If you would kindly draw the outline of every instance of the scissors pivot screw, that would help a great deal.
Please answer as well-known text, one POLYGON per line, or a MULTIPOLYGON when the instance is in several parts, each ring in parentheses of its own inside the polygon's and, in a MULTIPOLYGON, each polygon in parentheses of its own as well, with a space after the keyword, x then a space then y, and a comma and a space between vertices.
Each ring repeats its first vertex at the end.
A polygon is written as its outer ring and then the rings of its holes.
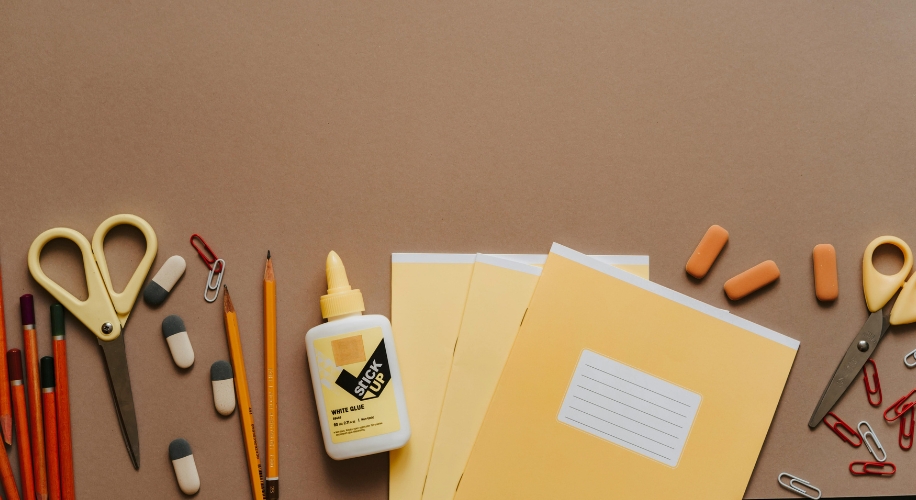
POLYGON ((858 342, 857 347, 859 351, 864 352, 868 351, 870 346, 868 342, 864 340, 862 340, 858 342))
POLYGON ((112 324, 109 322, 107 322, 103 324, 101 328, 103 333, 108 334, 112 332, 113 328, 112 324))

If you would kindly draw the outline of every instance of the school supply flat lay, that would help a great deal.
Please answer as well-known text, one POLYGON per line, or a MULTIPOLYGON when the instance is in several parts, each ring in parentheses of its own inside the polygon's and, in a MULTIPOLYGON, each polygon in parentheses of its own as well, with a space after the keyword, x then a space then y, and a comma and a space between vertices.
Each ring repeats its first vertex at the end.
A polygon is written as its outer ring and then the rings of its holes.
MULTIPOLYGON (((304 339, 315 410, 327 456, 339 460, 389 452, 389 498, 400 500, 454 500, 500 498, 578 498, 596 494, 625 498, 742 498, 747 487, 799 349, 797 340, 649 281, 648 256, 585 255, 554 242, 548 254, 391 254, 391 322, 383 315, 367 314, 362 291, 351 286, 342 258, 332 250, 325 259, 326 293, 316 294, 324 322, 308 330, 304 339)), ((142 218, 124 213, 103 221, 90 241, 74 230, 59 227, 40 233, 26 253, 34 281, 60 302, 50 307, 53 356, 40 356, 33 295, 20 297, 23 348, 6 352, 10 423, 2 425, 18 449, 19 487, 6 454, 0 454, 0 482, 8 498, 76 498, 64 316, 67 309, 98 339, 130 464, 140 470, 139 422, 131 384, 124 331, 141 290, 147 306, 162 308, 183 276, 187 263, 181 255, 170 256, 144 286, 158 251, 157 235, 142 218), (114 291, 104 251, 105 235, 121 224, 139 228, 147 247, 123 292, 114 291), (42 248, 59 237, 75 242, 80 251, 88 296, 81 301, 46 275, 41 265, 42 248)), ((899 429, 898 449, 910 450, 916 433, 916 389, 885 402, 874 352, 890 326, 916 322, 916 279, 908 279, 914 263, 909 245, 887 235, 871 241, 863 256, 863 286, 869 317, 851 344, 807 423, 813 429, 822 424, 852 449, 865 451, 849 462, 848 473, 854 477, 887 478, 897 474, 893 448, 878 437, 876 414, 899 429), (861 377, 868 403, 876 412, 847 422, 833 407, 861 377), (880 245, 895 245, 904 255, 903 267, 893 275, 879 274, 871 259, 880 245)), ((270 251, 263 270, 264 434, 260 448, 253 415, 260 402, 252 399, 239 319, 245 309, 235 304, 224 278, 227 263, 196 233, 189 242, 208 268, 203 302, 212 303, 221 295, 228 360, 207 360, 213 412, 239 423, 220 430, 240 434, 252 499, 280 499, 280 367, 277 360, 278 311, 276 277, 270 251)), ((197 331, 180 316, 163 312, 158 327, 175 369, 193 375, 197 331)), ((178 491, 193 496, 207 486, 189 440, 171 435, 167 451, 178 491)), ((776 262, 767 259, 726 280, 721 291, 732 301, 749 301, 781 278, 776 262)), ((731 236, 723 227, 709 227, 684 269, 698 284, 707 281, 731 236)), ((815 299, 829 303, 839 297, 836 250, 823 243, 812 250, 815 299)), ((829 486, 810 483, 804 471, 791 470, 775 477, 782 489, 811 499, 829 493, 829 486)), ((916 349, 903 356, 904 367, 916 366, 916 349)))

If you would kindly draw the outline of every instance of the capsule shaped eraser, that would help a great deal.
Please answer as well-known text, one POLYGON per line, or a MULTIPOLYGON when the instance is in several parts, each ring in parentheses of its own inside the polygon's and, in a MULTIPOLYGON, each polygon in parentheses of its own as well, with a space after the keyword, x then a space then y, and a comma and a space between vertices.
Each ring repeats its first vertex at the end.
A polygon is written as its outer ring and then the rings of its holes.
POLYGON ((832 301, 838 298, 838 278, 836 256, 835 248, 830 244, 819 244, 814 247, 813 254, 814 275, 815 283, 815 291, 817 299, 821 301, 832 301))
POLYGON ((780 277, 780 273, 775 261, 769 260, 761 263, 751 268, 728 280, 724 285, 725 292, 729 299, 734 300, 738 300, 771 283, 780 277))
POLYGON ((194 352, 186 328, 182 319, 176 315, 170 315, 163 320, 162 325, 162 333, 168 345, 175 364, 181 368, 187 368, 193 365, 194 361, 194 352))
POLYGON ((151 306, 157 306, 163 303, 168 297, 173 288, 184 273, 186 268, 186 262, 183 257, 176 255, 166 260, 166 261, 145 288, 143 293, 144 301, 151 306))
POLYGON ((179 438, 172 441, 169 446, 169 457, 172 463, 178 484, 182 492, 188 495, 194 495, 200 490, 200 480, 199 476, 190 445, 185 439, 179 438))
POLYGON ((234 412, 236 405, 236 401, 234 389, 233 371, 230 363, 224 360, 215 361, 211 366, 211 377, 214 405, 218 413, 224 416, 230 415, 234 412))
POLYGON ((686 264, 686 272, 695 278, 702 279, 708 272, 716 259, 727 242, 729 234, 727 230, 717 225, 712 225, 707 231, 686 264))

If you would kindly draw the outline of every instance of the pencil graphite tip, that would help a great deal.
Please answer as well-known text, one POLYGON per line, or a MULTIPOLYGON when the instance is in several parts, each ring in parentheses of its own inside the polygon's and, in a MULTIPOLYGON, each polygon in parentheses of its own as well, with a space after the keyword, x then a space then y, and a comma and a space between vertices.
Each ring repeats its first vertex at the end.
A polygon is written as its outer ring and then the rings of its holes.
POLYGON ((271 253, 269 249, 267 252, 267 259, 269 260, 271 257, 271 253))
POLYGON ((236 312, 235 311, 229 292, 228 287, 224 285, 224 313, 232 312, 236 312))

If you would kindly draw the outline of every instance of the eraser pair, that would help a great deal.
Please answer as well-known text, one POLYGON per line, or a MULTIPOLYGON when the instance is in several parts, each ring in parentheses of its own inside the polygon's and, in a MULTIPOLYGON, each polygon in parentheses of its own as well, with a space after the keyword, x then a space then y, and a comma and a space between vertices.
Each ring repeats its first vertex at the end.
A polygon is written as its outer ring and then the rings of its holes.
MULTIPOLYGON (((707 231, 690 258, 686 266, 686 272, 695 278, 700 279, 704 278, 728 241, 728 231, 717 225, 713 225, 707 231)), ((774 261, 768 260, 749 269, 728 280, 724 285, 724 290, 729 299, 738 300, 771 283, 780 277, 780 272, 774 261)))

